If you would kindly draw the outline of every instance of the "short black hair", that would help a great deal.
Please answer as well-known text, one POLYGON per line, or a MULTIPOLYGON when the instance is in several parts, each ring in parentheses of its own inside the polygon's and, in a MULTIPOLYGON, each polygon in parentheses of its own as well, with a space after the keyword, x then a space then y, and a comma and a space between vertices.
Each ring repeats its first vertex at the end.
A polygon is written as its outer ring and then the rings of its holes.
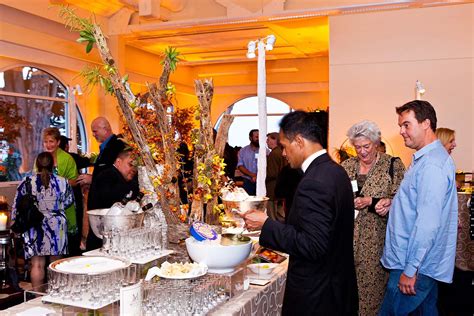
POLYGON ((133 153, 133 149, 131 147, 127 146, 125 148, 118 153, 116 159, 124 159, 129 156, 133 153))
POLYGON ((430 121, 430 127, 434 133, 436 131, 437 123, 436 111, 432 105, 428 101, 420 100, 413 100, 399 107, 396 107, 396 113, 399 115, 406 111, 413 111, 418 122, 418 123, 422 123, 424 120, 429 119, 430 121))
POLYGON ((287 114, 283 117, 279 124, 281 130, 290 141, 293 141, 295 137, 299 134, 304 138, 313 142, 321 144, 326 149, 325 142, 323 142, 323 131, 319 125, 319 121, 318 117, 311 112, 299 111, 295 111, 287 114))
POLYGON ((251 130, 250 130, 249 134, 249 138, 252 138, 254 132, 259 132, 259 130, 257 129, 253 129, 251 130))

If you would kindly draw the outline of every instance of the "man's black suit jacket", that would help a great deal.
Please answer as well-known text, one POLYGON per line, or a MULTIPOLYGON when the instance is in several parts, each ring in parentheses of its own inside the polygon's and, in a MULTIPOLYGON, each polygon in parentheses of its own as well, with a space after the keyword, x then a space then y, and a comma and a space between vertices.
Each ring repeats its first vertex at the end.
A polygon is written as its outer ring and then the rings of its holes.
POLYGON ((307 169, 297 188, 287 223, 283 224, 269 219, 263 224, 260 240, 260 245, 290 254, 283 308, 283 315, 357 315, 358 305, 357 283, 354 264, 353 247, 353 235, 354 211, 353 196, 350 181, 344 169, 333 161, 326 153, 315 159, 307 169))
POLYGON ((102 171, 106 169, 110 166, 112 166, 119 153, 124 150, 126 144, 121 140, 114 134, 113 134, 111 138, 107 143, 104 149, 100 153, 95 163, 94 164, 94 168, 92 176, 93 176, 93 180, 102 171))
POLYGON ((124 198, 131 192, 132 192, 131 198, 136 198, 139 191, 139 186, 137 177, 127 182, 120 172, 112 165, 108 169, 104 170, 95 178, 90 187, 88 205, 90 206, 90 210, 96 209, 109 208, 116 202, 120 202, 124 198))

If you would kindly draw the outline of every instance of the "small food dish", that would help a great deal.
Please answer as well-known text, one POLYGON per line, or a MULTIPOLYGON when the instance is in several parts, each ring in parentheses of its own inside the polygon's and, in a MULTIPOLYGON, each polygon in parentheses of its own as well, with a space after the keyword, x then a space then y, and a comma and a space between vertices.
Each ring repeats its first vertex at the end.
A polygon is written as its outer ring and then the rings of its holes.
POLYGON ((272 250, 264 248, 261 248, 257 256, 259 259, 269 263, 280 263, 287 259, 283 256, 279 254, 272 250))
POLYGON ((205 264, 191 263, 174 263, 164 262, 159 270, 156 271, 156 275, 163 278, 172 279, 187 279, 196 278, 204 275, 208 272, 208 268, 205 264))
POLYGON ((248 267, 254 274, 259 275, 267 275, 272 273, 279 265, 280 264, 272 263, 256 263, 252 264, 249 264, 248 267))

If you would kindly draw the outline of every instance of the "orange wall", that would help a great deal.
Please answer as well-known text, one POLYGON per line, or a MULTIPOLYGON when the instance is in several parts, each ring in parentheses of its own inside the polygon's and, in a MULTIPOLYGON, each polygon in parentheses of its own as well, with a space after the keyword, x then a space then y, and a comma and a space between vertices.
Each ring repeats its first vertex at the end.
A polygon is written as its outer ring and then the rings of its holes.
POLYGON ((423 99, 431 102, 437 111, 438 126, 455 129, 458 147, 452 153, 458 169, 473 170, 473 137, 474 77, 473 47, 474 3, 453 6, 438 7, 330 17, 330 135, 329 148, 339 147, 346 137, 345 133, 351 125, 364 119, 373 120, 381 127, 382 133, 394 150, 394 154, 401 157, 406 165, 410 164, 413 151, 405 147, 398 129, 395 107, 415 98, 414 88, 416 80, 420 80, 427 89, 423 99))

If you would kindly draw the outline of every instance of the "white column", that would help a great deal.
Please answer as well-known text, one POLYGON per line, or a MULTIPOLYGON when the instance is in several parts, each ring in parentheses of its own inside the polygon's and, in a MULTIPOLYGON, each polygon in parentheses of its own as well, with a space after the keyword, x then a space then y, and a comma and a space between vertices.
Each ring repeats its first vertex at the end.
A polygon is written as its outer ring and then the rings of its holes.
POLYGON ((257 88, 258 102, 259 133, 259 144, 258 163, 258 167, 256 191, 256 195, 261 197, 266 196, 266 187, 265 185, 267 160, 266 153, 267 118, 266 93, 266 75, 265 58, 266 54, 264 41, 260 40, 258 42, 258 84, 257 88))
POLYGON ((73 139, 69 142, 69 152, 77 153, 77 114, 75 98, 74 90, 72 87, 68 87, 68 122, 69 138, 73 139))

